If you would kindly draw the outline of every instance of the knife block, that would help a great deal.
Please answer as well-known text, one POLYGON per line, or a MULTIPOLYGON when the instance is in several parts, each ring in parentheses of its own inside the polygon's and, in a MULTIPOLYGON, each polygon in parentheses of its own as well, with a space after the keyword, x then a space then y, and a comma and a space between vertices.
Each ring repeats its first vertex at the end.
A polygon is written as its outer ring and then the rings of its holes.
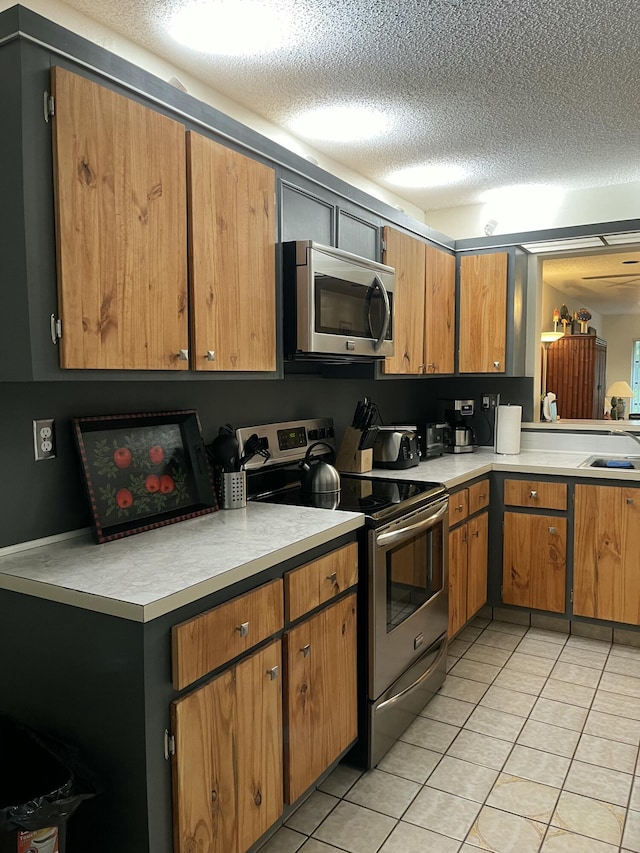
POLYGON ((371 470, 373 466, 373 449, 359 450, 358 448, 362 435, 361 431, 352 427, 347 427, 344 437, 337 455, 335 464, 338 471, 346 473, 365 473, 371 470))

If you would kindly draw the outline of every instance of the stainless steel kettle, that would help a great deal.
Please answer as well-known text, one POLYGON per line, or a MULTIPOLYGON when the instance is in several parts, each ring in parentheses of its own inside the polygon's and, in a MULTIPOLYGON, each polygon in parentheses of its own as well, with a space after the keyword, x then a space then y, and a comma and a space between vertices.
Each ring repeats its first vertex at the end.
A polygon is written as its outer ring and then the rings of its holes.
POLYGON ((335 462, 335 450, 330 444, 320 441, 309 446, 304 459, 299 465, 303 473, 301 486, 304 494, 311 495, 329 495, 336 498, 340 491, 340 477, 338 472, 331 463, 335 462), (326 447, 330 452, 330 463, 321 458, 311 459, 312 450, 321 446, 326 447))

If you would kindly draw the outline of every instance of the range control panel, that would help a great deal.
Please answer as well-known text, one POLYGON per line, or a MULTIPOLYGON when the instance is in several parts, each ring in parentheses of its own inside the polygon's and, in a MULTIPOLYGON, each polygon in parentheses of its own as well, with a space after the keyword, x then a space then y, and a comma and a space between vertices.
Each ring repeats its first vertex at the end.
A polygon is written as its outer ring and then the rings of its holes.
MULTIPOLYGON (((244 454, 246 445, 260 448, 255 456, 247 460, 244 466, 247 470, 297 461, 304 458, 310 445, 318 441, 327 442, 335 451, 335 436, 332 418, 318 418, 268 424, 239 428, 236 432, 240 455, 244 454)), ((320 456, 327 448, 319 448, 320 456)))

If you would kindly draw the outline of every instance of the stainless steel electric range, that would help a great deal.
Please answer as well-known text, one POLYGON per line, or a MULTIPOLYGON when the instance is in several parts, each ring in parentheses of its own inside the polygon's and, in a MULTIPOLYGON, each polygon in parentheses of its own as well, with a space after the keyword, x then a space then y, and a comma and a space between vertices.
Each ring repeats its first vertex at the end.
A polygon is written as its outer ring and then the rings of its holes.
MULTIPOLYGON (((448 612, 448 493, 440 483, 396 480, 391 476, 340 474, 340 497, 333 505, 337 509, 364 513, 366 522, 360 538, 359 621, 359 741, 349 758, 366 768, 375 766, 442 684, 445 677, 448 612)), ((246 462, 248 498, 289 505, 320 505, 317 498, 302 493, 300 464, 312 444, 320 440, 330 446, 316 448, 320 452, 336 447, 332 420, 327 418, 247 427, 236 431, 241 453, 248 444, 257 454, 246 462)))

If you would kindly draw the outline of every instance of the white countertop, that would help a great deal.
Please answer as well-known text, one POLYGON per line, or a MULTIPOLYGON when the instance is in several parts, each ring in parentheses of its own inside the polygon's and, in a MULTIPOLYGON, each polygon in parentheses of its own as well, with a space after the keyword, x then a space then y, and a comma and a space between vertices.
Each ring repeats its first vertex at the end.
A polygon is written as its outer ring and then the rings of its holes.
MULTIPOLYGON (((251 576, 363 526, 364 516, 358 513, 250 502, 245 509, 218 512, 97 546, 88 533, 78 537, 21 549, 8 548, 0 555, 0 587, 142 622, 148 621, 251 576)), ((373 474, 397 479, 442 482, 449 490, 493 470, 524 474, 581 477, 603 480, 640 482, 640 470, 579 468, 594 451, 524 450, 518 455, 501 455, 486 447, 472 453, 447 454, 404 470, 374 469, 373 474)))
POLYGON ((262 571, 361 527, 364 522, 363 514, 302 507, 285 507, 263 503, 251 503, 244 509, 221 511, 97 546, 89 534, 0 556, 0 587, 141 622, 148 621, 262 571))

